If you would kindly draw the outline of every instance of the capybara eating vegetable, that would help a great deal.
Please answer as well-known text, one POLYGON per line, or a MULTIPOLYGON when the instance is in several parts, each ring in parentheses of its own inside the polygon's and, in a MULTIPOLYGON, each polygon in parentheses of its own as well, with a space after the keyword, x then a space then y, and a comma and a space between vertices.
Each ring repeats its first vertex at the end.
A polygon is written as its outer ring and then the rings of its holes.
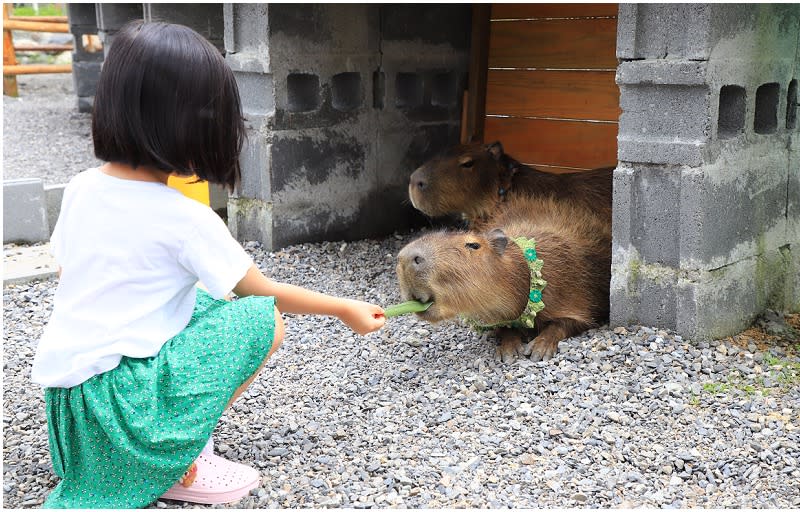
POLYGON ((416 314, 425 321, 436 322, 459 316, 478 330, 497 331, 498 351, 504 362, 512 361, 520 354, 530 355, 533 360, 547 360, 557 352, 559 341, 605 322, 608 316, 611 255, 611 226, 594 212, 580 205, 550 197, 514 197, 505 202, 483 231, 432 232, 408 244, 399 252, 397 270, 402 299, 433 303, 426 311, 416 314))
POLYGON ((548 173, 522 164, 505 153, 500 141, 487 145, 476 143, 454 146, 439 156, 433 158, 415 170, 409 179, 409 196, 414 207, 425 214, 432 217, 459 214, 473 227, 480 226, 495 213, 499 204, 508 198, 523 195, 545 196, 550 195, 582 204, 598 214, 610 224, 611 218, 613 167, 562 174, 548 173))

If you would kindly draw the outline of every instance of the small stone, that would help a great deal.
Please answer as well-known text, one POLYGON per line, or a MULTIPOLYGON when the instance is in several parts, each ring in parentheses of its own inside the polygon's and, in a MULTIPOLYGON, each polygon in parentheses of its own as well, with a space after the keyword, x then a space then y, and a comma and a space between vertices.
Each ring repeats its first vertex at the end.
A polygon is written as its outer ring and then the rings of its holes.
POLYGON ((336 494, 332 496, 328 496, 323 498, 318 502, 320 506, 327 507, 339 507, 342 505, 343 499, 340 494, 336 494))
POLYGON ((446 422, 450 420, 453 416, 451 412, 450 411, 446 411, 437 419, 437 423, 441 424, 446 422))
POLYGON ((582 503, 586 502, 588 498, 585 494, 579 492, 572 495, 571 498, 572 499, 581 503, 582 503))

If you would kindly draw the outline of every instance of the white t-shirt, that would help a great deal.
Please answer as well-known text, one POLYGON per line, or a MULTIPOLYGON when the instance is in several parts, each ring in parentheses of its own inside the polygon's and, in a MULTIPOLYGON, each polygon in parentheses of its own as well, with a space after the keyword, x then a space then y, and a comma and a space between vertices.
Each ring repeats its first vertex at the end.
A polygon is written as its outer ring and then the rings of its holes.
POLYGON ((156 355, 164 343, 183 329, 191 318, 196 296, 196 284, 199 279, 215 299, 223 298, 242 279, 252 264, 252 259, 232 236, 222 219, 208 207, 163 184, 114 178, 95 168, 83 172, 73 178, 65 189, 59 218, 51 238, 51 250, 62 271, 54 299, 53 313, 39 342, 32 370, 32 381, 47 387, 71 387, 117 366, 122 356, 144 358, 156 355))

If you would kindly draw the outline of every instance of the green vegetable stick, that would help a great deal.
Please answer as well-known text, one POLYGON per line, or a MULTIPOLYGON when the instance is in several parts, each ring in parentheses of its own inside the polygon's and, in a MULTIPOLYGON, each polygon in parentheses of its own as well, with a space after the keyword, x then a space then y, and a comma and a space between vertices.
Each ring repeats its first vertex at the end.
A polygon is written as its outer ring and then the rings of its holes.
POLYGON ((423 303, 415 300, 405 302, 390 306, 384 309, 384 314, 386 318, 402 315, 415 312, 422 312, 428 309, 434 302, 423 303))

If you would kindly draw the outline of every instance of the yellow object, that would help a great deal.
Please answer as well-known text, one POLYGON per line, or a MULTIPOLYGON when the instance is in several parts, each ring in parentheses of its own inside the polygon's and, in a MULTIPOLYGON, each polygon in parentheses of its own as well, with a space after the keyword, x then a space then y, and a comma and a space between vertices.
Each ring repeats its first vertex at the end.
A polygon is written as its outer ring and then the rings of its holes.
POLYGON ((207 181, 197 181, 197 176, 189 176, 189 177, 169 175, 167 185, 179 191, 188 197, 196 200, 210 207, 210 198, 209 185, 207 181))

